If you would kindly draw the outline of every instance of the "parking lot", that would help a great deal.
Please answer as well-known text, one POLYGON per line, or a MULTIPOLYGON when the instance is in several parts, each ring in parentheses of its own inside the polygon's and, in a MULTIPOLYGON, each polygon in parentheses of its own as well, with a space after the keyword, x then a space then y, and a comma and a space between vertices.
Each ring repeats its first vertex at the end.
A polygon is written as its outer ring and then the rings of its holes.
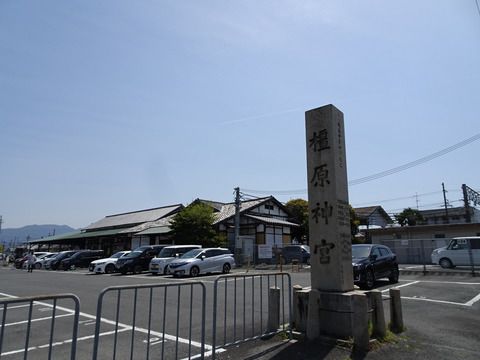
MULTIPOLYGON (((180 307, 175 303, 177 294, 167 293, 166 314, 156 306, 155 299, 163 297, 164 293, 153 293, 153 303, 148 294, 126 294, 120 307, 120 320, 115 321, 115 295, 105 299, 100 332, 99 358, 130 358, 132 352, 144 355, 147 350, 151 352, 150 356, 163 353, 166 358, 183 358, 194 357, 200 353, 201 327, 199 294, 196 290, 186 289, 182 290, 180 307), (138 308, 151 309, 152 331, 148 331, 148 318, 144 314, 132 319, 131 305, 133 296, 138 296, 138 308), (186 313, 193 307, 193 326, 189 327, 189 319, 180 319, 180 326, 176 327, 176 315, 186 313), (161 327, 164 315, 166 320, 165 331, 161 327)), ((480 336, 477 329, 480 322, 480 279, 469 276, 410 275, 401 275, 399 284, 394 285, 401 289, 404 317, 408 335, 414 343, 445 350, 458 355, 452 358, 473 359, 478 355, 480 336)), ((68 293, 75 294, 80 299, 81 307, 79 318, 77 359, 92 359, 98 294, 105 288, 112 286, 125 286, 137 284, 174 284, 191 282, 190 278, 175 278, 168 276, 153 276, 147 273, 123 276, 117 274, 107 275, 93 275, 84 270, 68 271, 35 271, 31 273, 21 270, 2 267, 0 271, 0 296, 7 297, 68 293)), ((24 358, 25 337, 29 305, 9 309, 6 319, 4 345, 0 352, 2 359, 17 359, 24 358)), ((30 332, 29 357, 37 359, 47 358, 49 339, 45 330, 51 326, 53 305, 51 301, 35 303, 32 309, 32 320, 30 332)), ((53 343, 53 358, 68 358, 71 344, 73 313, 74 304, 67 300, 59 301, 55 314, 55 339, 53 343)), ((213 288, 217 274, 195 278, 205 286, 206 299, 205 336, 207 353, 211 349, 213 288)), ((310 286, 310 273, 307 271, 291 272, 292 285, 310 286)), ((384 293, 386 314, 388 320, 388 289, 393 286, 386 281, 379 281, 376 287, 384 293)), ((246 292, 246 298, 258 297, 249 286, 238 287, 239 292, 246 292)), ((245 273, 243 269, 234 269, 235 274, 245 273)), ((253 269, 250 274, 266 272, 253 269)), ((232 285, 224 291, 234 291, 232 285)), ((227 324, 229 330, 234 324, 227 324)))

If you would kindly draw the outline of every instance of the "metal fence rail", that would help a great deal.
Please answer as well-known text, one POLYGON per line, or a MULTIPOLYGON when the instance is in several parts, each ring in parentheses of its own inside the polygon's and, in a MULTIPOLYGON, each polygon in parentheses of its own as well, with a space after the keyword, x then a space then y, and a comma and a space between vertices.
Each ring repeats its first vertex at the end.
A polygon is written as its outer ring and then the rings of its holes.
POLYGON ((215 359, 215 349, 221 347, 225 347, 280 332, 288 332, 291 339, 292 331, 292 298, 290 273, 267 273, 265 274, 231 275, 220 276, 215 280, 214 287, 212 353, 212 359, 215 359), (280 295, 279 310, 280 329, 268 329, 269 304, 271 287, 275 287, 280 295))
POLYGON ((404 264, 432 264, 431 257, 432 251, 438 248, 446 246, 451 239, 443 238, 435 239, 437 238, 432 238, 428 239, 393 239, 389 240, 383 239, 374 242, 387 246, 396 254, 398 262, 404 264))
POLYGON ((152 358, 159 359, 198 358, 203 359, 205 354, 205 312, 206 294, 205 285, 200 282, 184 282, 180 283, 134 285, 132 286, 115 286, 104 289, 98 298, 93 356, 94 360, 98 358, 106 359, 105 355, 99 356, 101 330, 102 323, 114 327, 113 334, 113 343, 105 345, 111 350, 112 358, 148 359, 152 358), (142 308, 137 305, 142 297, 148 304, 147 308, 142 308), (103 314, 109 312, 108 317, 115 320, 104 320, 103 314), (141 342, 137 333, 147 337, 141 342), (192 341, 193 336, 198 336, 199 341, 192 341), (125 321, 126 325, 122 323, 122 317, 125 321))
MULTIPOLYGON (((453 238, 429 238, 425 239, 381 239, 374 241, 376 243, 388 246, 397 256, 397 261, 401 264, 423 264, 424 272, 427 273, 427 265, 432 265, 432 255, 435 250, 440 248, 449 246, 449 250, 452 250, 450 243, 453 238)), ((447 253, 443 252, 441 257, 445 258, 445 262, 438 264, 439 258, 435 264, 445 268, 452 267, 469 268, 472 276, 475 276, 480 260, 479 255, 480 241, 471 242, 474 240, 464 241, 457 249, 447 253)), ((461 241, 462 238, 457 238, 457 241, 461 241)))
MULTIPOLYGON (((56 335, 61 335, 62 339, 65 335, 65 329, 61 328, 61 334, 55 333, 56 325, 57 310, 65 311, 73 316, 72 332, 71 341, 70 359, 74 360, 76 356, 76 351, 80 303, 78 297, 72 294, 60 294, 56 295, 50 295, 14 298, 0 298, 1 325, 0 336, 0 358, 4 355, 9 355, 9 351, 4 351, 4 338, 9 335, 7 329, 10 324, 6 323, 10 313, 21 308, 27 308, 27 319, 23 321, 25 313, 19 314, 22 320, 14 324, 26 324, 25 338, 25 342, 23 350, 18 350, 14 352, 22 351, 24 354, 24 359, 28 359, 28 354, 35 337, 34 333, 39 337, 45 338, 45 329, 49 329, 48 340, 48 344, 43 344, 41 348, 48 348, 48 359, 52 359, 53 348, 56 342, 56 335), (53 308, 49 327, 42 327, 41 333, 32 331, 32 322, 45 319, 33 319, 34 305, 41 305, 53 308), (73 310, 58 306, 58 300, 71 300, 75 306, 73 310), (44 303, 52 300, 53 303, 44 303)), ((18 332, 12 335, 17 336, 18 332)), ((12 318, 16 315, 12 313, 12 318)))

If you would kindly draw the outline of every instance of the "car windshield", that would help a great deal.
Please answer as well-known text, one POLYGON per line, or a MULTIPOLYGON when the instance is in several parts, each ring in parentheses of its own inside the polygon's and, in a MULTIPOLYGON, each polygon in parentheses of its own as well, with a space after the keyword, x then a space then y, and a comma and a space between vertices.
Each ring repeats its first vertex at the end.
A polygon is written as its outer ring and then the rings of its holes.
POLYGON ((55 258, 56 259, 62 259, 68 257, 69 257, 74 254, 71 252, 62 252, 58 254, 55 258))
POLYGON ((180 258, 185 259, 194 258, 198 256, 199 254, 203 252, 203 250, 201 249, 194 249, 192 250, 191 250, 182 255, 180 258))
POLYGON ((134 249, 133 251, 139 251, 141 252, 145 250, 150 248, 150 246, 141 246, 139 247, 134 249))
POLYGON ((118 258, 122 257, 125 253, 123 252, 118 252, 114 254, 109 258, 118 258))
POLYGON ((352 258, 365 258, 369 256, 371 247, 369 246, 352 246, 352 258))
POLYGON ((141 251, 134 251, 125 256, 125 258, 135 258, 140 256, 143 252, 141 251))
POLYGON ((174 257, 177 252, 177 249, 175 248, 163 248, 160 252, 158 256, 157 257, 161 258, 170 257, 174 257))

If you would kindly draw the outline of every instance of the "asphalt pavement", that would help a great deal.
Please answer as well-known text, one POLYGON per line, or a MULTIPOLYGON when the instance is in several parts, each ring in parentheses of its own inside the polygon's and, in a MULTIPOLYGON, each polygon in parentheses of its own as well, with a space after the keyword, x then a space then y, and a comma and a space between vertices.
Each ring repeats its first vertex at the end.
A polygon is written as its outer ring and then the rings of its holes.
MULTIPOLYGON (((373 359, 478 359, 480 351, 480 333, 477 328, 480 323, 480 277, 472 277, 468 269, 453 269, 449 272, 432 267, 425 276, 421 265, 402 265, 399 286, 401 290, 404 319, 406 331, 384 343, 378 343, 366 354, 353 353, 349 347, 326 341, 307 342, 302 336, 295 336, 293 340, 287 342, 283 336, 275 336, 268 339, 257 340, 223 348, 217 355, 218 359, 373 359)), ((25 271, 0 267, 0 293, 14 296, 26 296, 57 293, 72 293, 80 297, 81 305, 79 359, 91 359, 92 336, 99 292, 107 286, 160 283, 187 282, 192 279, 174 279, 167 277, 154 277, 147 274, 131 276, 107 275, 89 275, 83 270, 69 272, 35 271, 31 274, 25 271)), ((141 349, 149 335, 140 328, 131 332, 132 316, 124 315, 119 326, 118 348, 121 353, 117 358, 123 358, 129 355, 128 343, 134 340, 136 352, 141 349)), ((206 323, 207 327, 206 342, 211 345, 212 307, 212 291, 217 274, 196 278, 206 287, 206 323)), ((290 274, 292 285, 310 286, 309 268, 293 269, 287 266, 282 269, 290 274)), ((66 310, 57 312, 59 326, 63 326, 64 344, 59 343, 58 349, 66 348, 71 317, 67 310, 72 308, 70 304, 62 304, 66 310)), ((34 316, 40 320, 33 327, 36 334, 42 334, 41 319, 47 317, 49 309, 46 305, 34 309, 34 316)), ((105 348, 111 347, 113 340, 111 334, 114 324, 106 322, 101 325, 105 348)), ((13 325, 21 321, 19 314, 19 319, 11 319, 11 329, 18 327, 17 338, 20 346, 9 345, 9 349, 21 348, 24 342, 20 336, 25 327, 21 325, 13 325)), ((115 307, 114 298, 106 299, 107 319, 112 319, 115 307)), ((391 285, 386 281, 379 281, 376 286, 386 296, 391 285)), ((140 295, 138 303, 143 307, 148 308, 148 296, 140 295)), ((247 289, 247 299, 258 297, 258 293, 251 293, 248 287, 239 286, 238 290, 247 289)), ((264 270, 249 270, 250 274, 280 270, 268 267, 264 270)), ((388 297, 384 302, 386 319, 389 318, 388 297)), ((136 319, 140 327, 146 327, 147 319, 136 319)), ((182 313, 188 311, 189 305, 187 300, 181 309, 182 313)), ((192 337, 195 342, 199 339, 197 326, 192 337)), ((161 346, 162 341, 152 336, 155 346, 161 346)), ((43 355, 45 348, 32 351, 38 355, 43 355)), ((6 359, 23 358, 19 352, 18 356, 8 355, 6 359)), ((236 274, 245 273, 246 269, 235 269, 236 274)), ((187 340, 186 330, 182 328, 181 335, 187 340)), ((173 299, 168 301, 169 306, 176 304, 173 299)), ((193 356, 198 354, 198 347, 194 348, 193 356)), ((166 325, 173 329, 175 325, 170 322, 166 325)), ((184 347, 179 350, 183 354, 187 351, 184 347)), ((61 350, 56 358, 63 358, 61 350)), ((16 312, 9 312, 9 316, 14 316, 16 312)), ((171 353, 176 349, 166 348, 171 353)), ((198 302, 193 305, 198 310, 198 302)), ((228 292, 234 289, 229 285, 228 292)), ((166 346, 173 345, 167 341, 166 346)))

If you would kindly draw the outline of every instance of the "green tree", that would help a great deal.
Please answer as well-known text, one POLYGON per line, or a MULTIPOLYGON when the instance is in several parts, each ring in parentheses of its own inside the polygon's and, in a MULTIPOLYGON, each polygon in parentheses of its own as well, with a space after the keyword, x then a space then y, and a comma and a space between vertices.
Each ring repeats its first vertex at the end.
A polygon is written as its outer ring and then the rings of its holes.
POLYGON ((350 217, 350 221, 351 235, 352 243, 357 243, 359 242, 355 236, 356 235, 358 234, 359 230, 360 221, 356 214, 355 210, 354 209, 350 204, 349 206, 350 217))
POLYGON ((410 208, 406 208, 400 213, 395 215, 395 218, 398 223, 402 226, 414 226, 424 221, 424 219, 419 210, 414 209, 410 208))
POLYGON ((222 241, 221 237, 217 235, 212 225, 214 220, 213 209, 207 205, 200 203, 196 203, 185 208, 174 216, 171 222, 170 228, 171 227, 175 244, 192 244, 201 245, 204 247, 214 247, 222 245, 222 241))
POLYGON ((291 215, 291 220, 296 223, 301 225, 297 228, 292 228, 292 238, 296 238, 300 242, 308 244, 309 230, 308 225, 309 217, 308 202, 303 199, 299 198, 289 200, 285 205, 288 211, 291 215))

